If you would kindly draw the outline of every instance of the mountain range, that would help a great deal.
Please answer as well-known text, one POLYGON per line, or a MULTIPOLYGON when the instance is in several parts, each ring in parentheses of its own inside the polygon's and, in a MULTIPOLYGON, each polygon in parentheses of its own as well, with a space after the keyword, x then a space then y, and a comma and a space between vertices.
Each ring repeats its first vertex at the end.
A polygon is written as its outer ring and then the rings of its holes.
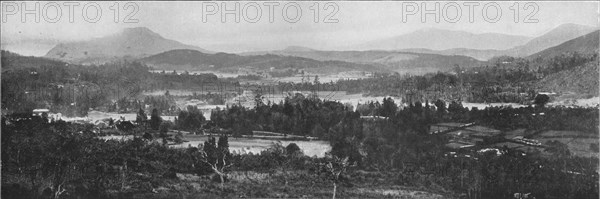
POLYGON ((52 58, 75 63, 100 63, 116 59, 136 59, 175 49, 190 49, 197 50, 202 52, 211 53, 210 51, 195 46, 183 44, 177 41, 167 39, 145 27, 139 27, 135 28, 128 28, 117 34, 85 41, 65 43, 58 44, 47 53, 44 57, 52 58))
POLYGON ((140 59, 140 61, 156 69, 169 70, 208 70, 236 72, 240 69, 251 69, 256 72, 278 70, 299 69, 315 73, 337 73, 350 70, 376 72, 391 72, 384 65, 355 63, 342 61, 321 61, 308 58, 277 55, 272 54, 260 55, 251 55, 243 56, 235 54, 222 53, 210 54, 205 53, 195 50, 180 49, 168 51, 140 59))
MULTIPOLYGON (((489 38, 489 41, 482 41, 483 44, 494 42, 486 49, 468 48, 463 45, 458 47, 441 50, 436 50, 432 48, 418 47, 415 48, 401 49, 403 51, 409 52, 438 54, 447 55, 462 55, 472 57, 481 60, 487 60, 493 57, 507 55, 507 56, 522 57, 529 56, 547 48, 558 45, 569 40, 570 40, 584 35, 598 29, 594 27, 570 23, 568 24, 563 24, 549 31, 544 34, 529 40, 520 45, 514 46, 508 49, 494 48, 493 47, 497 40, 502 41, 502 37, 496 38, 489 38)), ((518 42, 508 42, 514 44, 518 42)))
POLYGON ((502 50, 511 48, 523 44, 532 39, 532 37, 494 33, 488 33, 476 34, 464 31, 458 31, 433 28, 427 28, 390 38, 373 41, 358 45, 354 47, 355 49, 368 50, 396 50, 416 48, 423 48, 433 50, 444 50, 456 48, 461 48, 483 50, 502 50))
POLYGON ((480 66, 483 62, 470 57, 457 55, 444 55, 424 53, 405 52, 395 51, 372 50, 366 51, 324 51, 316 50, 304 47, 299 47, 289 47, 278 51, 256 52, 243 53, 242 55, 255 55, 274 54, 284 56, 302 57, 322 61, 343 61, 367 64, 379 64, 387 66, 390 70, 402 73, 418 74, 422 74, 430 72, 443 71, 448 71, 456 65, 466 68, 480 66))
POLYGON ((297 46, 292 46, 282 50, 242 53, 242 55, 251 55, 272 54, 303 57, 319 60, 340 60, 361 63, 377 63, 395 66, 406 69, 402 66, 412 66, 416 68, 424 68, 421 63, 425 61, 440 68, 441 65, 457 65, 468 67, 472 64, 481 64, 477 61, 486 61, 494 57, 503 56, 526 57, 543 50, 589 33, 597 29, 593 27, 575 24, 563 24, 538 37, 533 38, 498 34, 476 34, 460 31, 452 31, 437 29, 425 29, 385 40, 368 43, 364 45, 387 50, 344 51, 323 51, 297 46), (440 46, 455 47, 443 50, 431 50, 443 48, 440 46), (437 60, 422 60, 432 58, 433 54, 437 60), (403 47, 414 47, 403 49, 403 47), (504 43, 503 46, 497 43, 504 43), (473 58, 477 60, 468 60, 473 58))
MULTIPOLYGON (((367 70, 365 65, 370 65, 378 70, 384 65, 388 70, 406 73, 419 74, 438 71, 447 71, 456 65, 467 68, 481 65, 490 58, 505 55, 519 57, 525 57, 533 55, 543 50, 594 31, 593 27, 574 24, 563 24, 538 37, 533 38, 522 36, 493 33, 474 34, 462 31, 454 31, 432 28, 424 29, 391 38, 366 43, 362 46, 370 50, 356 51, 323 51, 300 46, 291 46, 282 50, 241 53, 237 55, 224 53, 215 53, 196 46, 188 45, 172 40, 167 39, 147 28, 142 27, 134 28, 128 28, 117 34, 85 41, 63 43, 59 44, 49 51, 45 57, 73 63, 96 64, 120 59, 139 60, 162 69, 216 66, 233 67, 257 66, 261 63, 277 68, 275 63, 286 64, 298 68, 306 67, 311 68, 318 66, 342 65, 355 69, 367 70), (179 51, 184 49, 193 51, 179 51), (356 64, 362 66, 350 66, 356 64)), ((583 44, 572 44, 578 46, 583 44)))

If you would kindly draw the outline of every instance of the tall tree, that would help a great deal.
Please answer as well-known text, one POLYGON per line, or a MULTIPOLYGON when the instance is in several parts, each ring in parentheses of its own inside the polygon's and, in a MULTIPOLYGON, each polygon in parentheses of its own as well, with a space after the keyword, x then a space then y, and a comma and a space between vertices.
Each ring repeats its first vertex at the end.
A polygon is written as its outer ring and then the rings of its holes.
POLYGON ((533 102, 536 106, 543 107, 548 103, 550 99, 548 95, 543 94, 539 94, 534 98, 534 102, 533 102))
POLYGON ((159 109, 154 108, 151 114, 150 125, 153 130, 159 130, 159 128, 162 122, 162 117, 161 119, 160 114, 158 110, 159 109))
POLYGON ((396 104, 393 99, 388 97, 389 98, 384 98, 380 113, 381 116, 388 117, 394 116, 398 108, 396 104))
POLYGON ((438 113, 442 115, 446 112, 446 107, 445 102, 440 99, 438 99, 434 104, 436 107, 438 113))
POLYGON ((136 123, 138 123, 138 125, 142 125, 146 123, 147 119, 147 115, 146 115, 144 110, 141 108, 140 108, 137 114, 136 119, 136 123))

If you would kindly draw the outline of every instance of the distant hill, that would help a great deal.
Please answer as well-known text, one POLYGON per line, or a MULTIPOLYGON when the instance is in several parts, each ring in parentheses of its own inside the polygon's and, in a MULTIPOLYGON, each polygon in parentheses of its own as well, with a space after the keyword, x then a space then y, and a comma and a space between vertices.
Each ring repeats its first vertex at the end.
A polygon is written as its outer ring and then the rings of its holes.
POLYGON ((529 59, 544 58, 554 57, 566 52, 576 52, 584 54, 598 54, 600 43, 599 44, 600 31, 596 31, 592 32, 583 36, 567 41, 559 45, 543 50, 528 57, 529 59))
POLYGON ((268 54, 279 55, 293 56, 295 54, 308 53, 308 54, 319 51, 311 48, 300 46, 289 46, 285 48, 280 50, 266 51, 252 51, 248 52, 236 53, 236 54, 244 56, 259 55, 264 55, 268 54))
POLYGON ((592 32, 598 29, 593 27, 583 25, 573 24, 563 24, 540 36, 533 39, 522 46, 518 46, 509 50, 508 51, 507 55, 525 57, 534 54, 543 50, 560 44, 567 41, 587 34, 592 32))
POLYGON ((325 61, 344 61, 358 63, 386 63, 395 61, 412 59, 417 57, 416 55, 398 52, 386 51, 320 51, 316 50, 304 51, 292 51, 287 48, 283 50, 272 51, 254 52, 244 53, 241 55, 259 55, 272 54, 286 56, 292 56, 301 57, 318 60, 325 61))
POLYGON ((275 69, 302 69, 310 72, 323 73, 336 73, 351 70, 377 72, 383 72, 388 71, 383 65, 354 63, 339 61, 321 61, 307 58, 277 55, 272 54, 260 55, 252 55, 244 56, 233 54, 224 53, 208 54, 193 50, 173 50, 153 55, 139 60, 157 69, 168 70, 178 69, 193 70, 209 70, 232 71, 236 71, 240 69, 268 70, 275 69))
POLYGON ((420 53, 422 54, 416 54, 405 53, 411 55, 416 56, 416 58, 412 59, 391 62, 385 63, 399 73, 408 73, 416 75, 441 71, 442 72, 448 72, 453 70, 457 66, 464 68, 469 68, 481 66, 486 63, 475 59, 471 57, 456 55, 450 55, 428 54, 420 53))
POLYGON ((52 66, 65 65, 68 63, 47 58, 30 56, 23 56, 9 51, 1 50, 1 67, 3 72, 9 70, 25 68, 38 68, 42 66, 52 66))
POLYGON ((391 70, 401 73, 422 74, 430 72, 445 71, 449 71, 456 65, 467 68, 479 66, 484 63, 473 58, 465 56, 443 55, 423 53, 375 50, 369 51, 321 51, 317 50, 303 51, 291 51, 285 48, 284 50, 263 52, 256 52, 244 53, 244 55, 255 55, 274 54, 278 55, 300 57, 323 61, 343 61, 364 64, 370 64, 385 65, 391 70))
POLYGON ((464 31, 456 31, 432 28, 427 28, 410 33, 390 38, 378 40, 359 45, 353 48, 364 50, 396 50, 416 48, 422 48, 434 50, 443 50, 459 48, 486 50, 503 50, 512 48, 516 46, 522 45, 532 39, 531 37, 493 33, 488 33, 476 34, 464 31))
POLYGON ((437 50, 439 51, 434 50, 419 48, 415 48, 417 49, 403 49, 399 51, 421 53, 433 54, 448 55, 459 55, 471 57, 477 59, 481 61, 485 61, 497 56, 503 55, 505 51, 506 50, 482 50, 474 49, 460 48, 456 48, 444 50, 437 50))
POLYGON ((117 34, 85 41, 58 44, 47 53, 46 57, 70 62, 83 63, 101 63, 117 59, 135 59, 175 49, 191 49, 207 53, 211 52, 198 47, 184 44, 179 42, 165 38, 145 27, 138 27, 136 28, 128 28, 117 34))

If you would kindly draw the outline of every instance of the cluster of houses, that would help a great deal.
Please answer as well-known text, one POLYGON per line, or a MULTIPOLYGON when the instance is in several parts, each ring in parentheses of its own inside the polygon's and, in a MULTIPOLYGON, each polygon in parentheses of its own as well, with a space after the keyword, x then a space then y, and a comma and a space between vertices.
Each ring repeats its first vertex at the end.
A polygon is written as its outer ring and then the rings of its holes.
POLYGON ((63 120, 62 114, 60 113, 51 113, 49 109, 35 109, 31 112, 33 112, 33 116, 46 116, 48 119, 53 120, 63 120))
POLYGON ((430 126, 429 133, 432 134, 441 134, 449 137, 449 142, 446 146, 454 149, 469 148, 481 145, 491 139, 498 136, 502 133, 501 131, 472 123, 439 123, 430 126))
MULTIPOLYGON (((268 78, 272 76, 267 72, 256 69, 254 67, 248 66, 247 67, 243 67, 238 69, 237 72, 238 75, 248 75, 259 76, 264 78, 268 78)), ((270 70, 272 71, 275 69, 272 66, 270 70)))

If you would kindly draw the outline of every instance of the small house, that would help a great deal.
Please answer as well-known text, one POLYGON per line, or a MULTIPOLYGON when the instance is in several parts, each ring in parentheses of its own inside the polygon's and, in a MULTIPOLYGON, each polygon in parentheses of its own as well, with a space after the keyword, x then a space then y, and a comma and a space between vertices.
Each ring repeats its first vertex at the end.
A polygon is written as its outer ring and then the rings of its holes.
POLYGON ((49 112, 49 109, 34 109, 33 112, 33 116, 42 116, 44 113, 49 114, 50 110, 49 112))

